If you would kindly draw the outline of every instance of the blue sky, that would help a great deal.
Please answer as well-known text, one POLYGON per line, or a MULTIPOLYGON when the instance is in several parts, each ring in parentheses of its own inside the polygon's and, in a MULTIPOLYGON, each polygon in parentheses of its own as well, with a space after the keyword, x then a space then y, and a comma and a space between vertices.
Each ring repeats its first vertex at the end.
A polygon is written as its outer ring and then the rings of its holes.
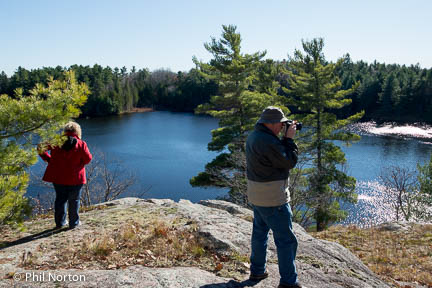
POLYGON ((27 69, 59 66, 68 67, 74 64, 119 67, 125 66, 129 69, 134 66, 151 70, 165 68, 174 71, 187 71, 194 66, 192 56, 207 62, 212 57, 202 45, 213 37, 220 38, 222 25, 235 24, 242 37, 242 53, 250 53, 267 50, 267 58, 281 60, 292 54, 295 48, 300 49, 302 39, 309 40, 315 37, 323 37, 325 41, 324 53, 327 59, 334 61, 348 52, 354 61, 363 60, 367 62, 395 63, 409 65, 419 63, 422 68, 432 68, 432 52, 431 21, 432 0, 364 0, 360 1, 340 0, 316 1, 266 0, 259 1, 251 0, 117 0, 0 0, 0 70, 11 76, 19 65, 27 69))

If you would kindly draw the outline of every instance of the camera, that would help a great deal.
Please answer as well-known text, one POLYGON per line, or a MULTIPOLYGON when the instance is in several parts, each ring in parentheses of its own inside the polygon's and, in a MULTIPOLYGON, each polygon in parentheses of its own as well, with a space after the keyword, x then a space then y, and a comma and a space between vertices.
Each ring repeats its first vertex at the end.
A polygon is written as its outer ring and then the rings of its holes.
MULTIPOLYGON (((284 123, 286 128, 284 129, 288 129, 289 126, 293 124, 293 120, 289 120, 284 122, 282 123, 284 123)), ((302 129, 302 124, 301 122, 297 122, 296 125, 296 130, 298 131, 302 129)))

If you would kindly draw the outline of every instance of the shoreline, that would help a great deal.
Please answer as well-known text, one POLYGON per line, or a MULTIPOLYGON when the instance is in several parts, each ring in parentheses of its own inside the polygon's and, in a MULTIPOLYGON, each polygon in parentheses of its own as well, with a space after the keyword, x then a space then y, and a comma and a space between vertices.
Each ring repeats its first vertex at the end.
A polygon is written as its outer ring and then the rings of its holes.
POLYGON ((390 122, 378 123, 374 121, 369 121, 367 122, 359 122, 348 125, 348 131, 362 134, 362 133, 375 135, 376 136, 385 136, 406 137, 426 140, 428 139, 432 139, 432 126, 427 124, 421 123, 402 124, 394 122, 390 122))
POLYGON ((118 115, 126 114, 137 113, 153 112, 156 111, 152 108, 146 107, 135 107, 129 110, 120 112, 118 115))
POLYGON ((84 116, 81 115, 77 118, 80 119, 91 119, 107 117, 115 116, 119 116, 127 114, 138 113, 154 112, 157 111, 152 108, 146 107, 136 107, 129 110, 120 112, 117 114, 102 115, 84 116))

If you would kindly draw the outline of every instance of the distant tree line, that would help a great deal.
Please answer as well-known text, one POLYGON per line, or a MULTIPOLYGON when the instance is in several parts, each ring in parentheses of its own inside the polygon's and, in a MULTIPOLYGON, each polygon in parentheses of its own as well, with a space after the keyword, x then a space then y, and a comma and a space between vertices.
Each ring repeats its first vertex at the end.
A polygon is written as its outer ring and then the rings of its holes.
MULTIPOLYGON (((192 69, 188 72, 180 72, 176 73, 162 69, 151 72, 146 69, 127 71, 126 67, 118 68, 103 67, 99 65, 89 66, 74 65, 68 68, 58 66, 54 68, 46 67, 29 71, 21 67, 9 78, 3 71, 0 75, 0 94, 14 95, 15 88, 23 88, 25 94, 38 83, 47 83, 50 76, 56 79, 62 80, 64 76, 64 71, 70 69, 74 70, 78 82, 84 82, 89 88, 91 92, 86 103, 82 109, 82 116, 101 116, 118 114, 136 107, 149 107, 159 110, 167 110, 185 112, 192 112, 198 105, 208 102, 211 95, 215 95, 219 88, 216 82, 205 77, 197 69, 192 69)), ((347 96, 352 100, 351 104, 333 113, 342 118, 365 110, 364 120, 374 120, 378 122, 392 121, 397 122, 419 122, 432 123, 432 69, 426 69, 416 65, 381 64, 376 61, 370 64, 363 61, 353 62, 348 53, 343 58, 342 64, 337 66, 335 72, 342 82, 342 89, 348 89, 358 82, 360 84, 356 90, 347 96)), ((275 78, 289 89, 289 80, 287 75, 281 73, 275 78)), ((276 66, 288 67, 292 59, 281 62, 273 62, 276 66)))
POLYGON ((115 115, 129 110, 136 107, 149 107, 159 110, 166 110, 186 112, 192 112, 200 104, 208 101, 210 95, 215 93, 217 86, 214 82, 206 80, 194 68, 187 72, 180 72, 176 73, 162 69, 151 72, 145 69, 139 70, 133 68, 128 73, 126 68, 117 68, 103 67, 99 65, 90 66, 74 65, 68 68, 58 66, 54 68, 46 67, 29 71, 21 67, 9 78, 3 71, 0 75, 0 94, 14 95, 15 89, 22 88, 25 94, 38 83, 47 84, 49 77, 60 80, 64 80, 64 71, 73 70, 76 76, 77 82, 86 84, 91 92, 86 103, 82 108, 81 117, 115 115))
POLYGON ((376 61, 371 64, 361 61, 353 63, 348 53, 344 58, 342 64, 337 68, 337 72, 341 80, 343 89, 347 89, 353 85, 356 81, 360 81, 360 86, 354 93, 349 96, 352 100, 352 104, 341 111, 348 115, 364 110, 365 114, 364 120, 375 120, 379 122, 393 121, 396 122, 421 122, 432 123, 432 69, 422 69, 418 64, 409 66, 394 64, 389 65, 377 63, 376 61))
MULTIPOLYGON (((360 86, 347 97, 352 100, 351 104, 341 109, 331 111, 340 118, 343 118, 353 114, 365 111, 362 121, 368 121, 373 120, 379 123, 386 122, 413 123, 417 122, 432 123, 432 69, 421 68, 418 64, 409 66, 396 64, 382 64, 375 61, 370 64, 363 61, 353 62, 348 53, 342 57, 342 61, 336 67, 335 72, 341 81, 343 90, 348 89, 358 82, 360 86)), ((280 75, 278 80, 284 86, 289 88, 289 80, 286 75, 280 75)), ((293 59, 281 63, 287 68, 293 59)), ((295 111, 296 107, 290 107, 291 110, 295 111)), ((326 60, 324 64, 330 64, 326 60)))

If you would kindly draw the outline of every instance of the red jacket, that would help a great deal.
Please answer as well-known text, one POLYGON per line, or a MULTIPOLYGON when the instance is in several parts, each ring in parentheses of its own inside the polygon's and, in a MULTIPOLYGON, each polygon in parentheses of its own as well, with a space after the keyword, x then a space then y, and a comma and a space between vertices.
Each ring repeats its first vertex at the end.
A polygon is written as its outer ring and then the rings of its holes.
POLYGON ((86 183, 86 175, 84 166, 90 162, 92 158, 92 156, 87 146, 86 142, 82 141, 76 134, 70 133, 66 133, 67 136, 72 136, 77 140, 71 139, 75 144, 71 146, 70 150, 66 150, 59 147, 49 147, 50 155, 47 151, 39 156, 48 163, 43 179, 45 181, 63 185, 78 185, 86 183))

